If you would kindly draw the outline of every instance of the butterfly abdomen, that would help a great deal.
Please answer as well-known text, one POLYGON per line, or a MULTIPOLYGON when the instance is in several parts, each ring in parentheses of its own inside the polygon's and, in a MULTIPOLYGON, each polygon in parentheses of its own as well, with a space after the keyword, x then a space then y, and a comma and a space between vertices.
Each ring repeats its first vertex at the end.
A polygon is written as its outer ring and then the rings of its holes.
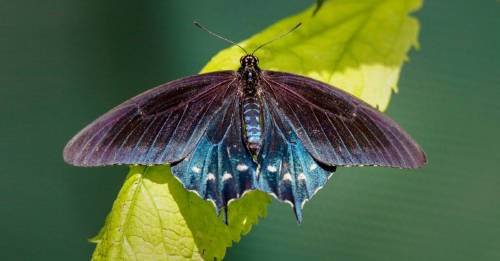
POLYGON ((255 91, 251 91, 247 90, 244 95, 242 101, 243 115, 244 135, 245 141, 249 150, 255 155, 260 147, 261 143, 261 137, 260 114, 260 106, 257 100, 255 91))

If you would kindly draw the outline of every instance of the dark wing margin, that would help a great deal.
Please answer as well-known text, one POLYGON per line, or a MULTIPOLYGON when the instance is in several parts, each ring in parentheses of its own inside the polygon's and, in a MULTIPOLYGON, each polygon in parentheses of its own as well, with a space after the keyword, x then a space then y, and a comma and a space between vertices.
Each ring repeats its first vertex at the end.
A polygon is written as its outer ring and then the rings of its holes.
POLYGON ((120 164, 137 164, 142 165, 165 164, 179 161, 186 157, 198 144, 213 117, 226 107, 223 106, 225 100, 236 92, 236 88, 230 88, 236 76, 234 71, 221 71, 188 77, 162 85, 147 91, 121 104, 100 117, 90 124, 69 141, 64 150, 64 158, 67 163, 78 166, 98 166, 120 164))
POLYGON ((291 127, 290 131, 296 134, 306 150, 310 153, 315 160, 330 166, 360 166, 364 165, 393 167, 411 169, 421 167, 427 162, 425 153, 411 136, 401 127, 386 115, 359 99, 341 90, 315 80, 297 75, 287 73, 271 71, 263 71, 263 81, 262 88, 266 96, 270 97, 277 110, 276 117, 280 117, 282 122, 289 122, 291 127))

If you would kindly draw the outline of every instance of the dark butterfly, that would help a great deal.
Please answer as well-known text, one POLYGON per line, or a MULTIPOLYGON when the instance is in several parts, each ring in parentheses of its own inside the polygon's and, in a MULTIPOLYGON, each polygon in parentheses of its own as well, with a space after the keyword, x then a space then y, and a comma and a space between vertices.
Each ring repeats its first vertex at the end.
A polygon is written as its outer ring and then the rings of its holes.
POLYGON ((186 189, 196 192, 202 198, 214 202, 218 215, 221 209, 225 209, 231 200, 240 198, 245 192, 258 189, 292 204, 298 221, 302 220, 301 208, 323 186, 338 166, 381 166, 411 169, 423 166, 426 162, 426 155, 412 137, 396 123, 384 114, 361 100, 337 88, 309 78, 284 72, 260 70, 257 56, 247 54, 240 59, 241 67, 236 71, 221 71, 191 76, 165 84, 145 92, 119 105, 90 124, 69 141, 64 150, 64 158, 67 163, 78 166, 97 166, 121 164, 155 165, 160 164, 170 164, 174 176, 179 179, 186 189))

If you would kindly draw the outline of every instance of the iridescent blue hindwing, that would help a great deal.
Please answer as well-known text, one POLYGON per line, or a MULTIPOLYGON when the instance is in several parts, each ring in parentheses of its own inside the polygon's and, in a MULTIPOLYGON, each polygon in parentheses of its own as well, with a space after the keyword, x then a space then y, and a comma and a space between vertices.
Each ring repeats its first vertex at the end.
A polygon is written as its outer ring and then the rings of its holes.
POLYGON ((294 210, 298 221, 302 222, 302 208, 307 200, 311 199, 316 192, 325 185, 335 168, 322 165, 315 161, 312 157, 304 148, 301 141, 297 137, 289 125, 274 107, 272 103, 264 98, 262 101, 263 125, 264 132, 261 149, 258 154, 259 172, 257 181, 260 190, 271 194, 283 201, 289 202, 292 206, 294 210))
POLYGON ((245 191, 256 189, 256 165, 246 148, 242 138, 242 126, 241 122, 239 97, 236 94, 232 97, 228 98, 225 103, 223 108, 219 111, 210 124, 205 134, 192 152, 184 160, 172 165, 172 172, 182 183, 186 189, 196 192, 201 198, 212 201, 216 205, 217 214, 228 205, 231 200, 240 198, 245 191))

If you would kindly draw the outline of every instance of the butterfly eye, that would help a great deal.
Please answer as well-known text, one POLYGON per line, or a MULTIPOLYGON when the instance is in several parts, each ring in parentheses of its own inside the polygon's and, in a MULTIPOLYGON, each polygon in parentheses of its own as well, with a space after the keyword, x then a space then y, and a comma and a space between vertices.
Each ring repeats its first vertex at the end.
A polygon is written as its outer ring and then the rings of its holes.
POLYGON ((245 61, 245 57, 247 56, 242 56, 240 59, 240 64, 243 65, 245 61))
POLYGON ((259 60, 255 55, 254 57, 255 61, 255 65, 258 65, 259 61, 259 60))

